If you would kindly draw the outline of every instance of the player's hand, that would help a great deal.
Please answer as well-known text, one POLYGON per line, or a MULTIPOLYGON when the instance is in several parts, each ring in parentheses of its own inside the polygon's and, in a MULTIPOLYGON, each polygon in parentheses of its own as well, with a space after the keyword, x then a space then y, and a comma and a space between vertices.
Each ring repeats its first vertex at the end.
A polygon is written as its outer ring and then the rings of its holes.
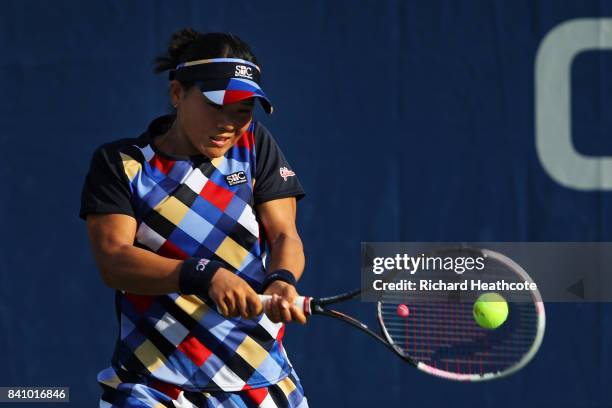
POLYGON ((262 304, 258 296, 252 288, 241 278, 234 273, 224 268, 219 268, 213 276, 208 294, 211 299, 217 306, 219 313, 226 317, 236 317, 240 316, 246 319, 251 319, 261 314, 263 310, 262 304))
POLYGON ((271 283, 266 289, 264 293, 266 295, 271 295, 272 297, 269 301, 265 302, 264 311, 271 321, 276 323, 281 322, 296 322, 302 324, 306 323, 306 317, 301 309, 292 304, 298 295, 298 294, 294 286, 283 281, 278 280, 271 283))

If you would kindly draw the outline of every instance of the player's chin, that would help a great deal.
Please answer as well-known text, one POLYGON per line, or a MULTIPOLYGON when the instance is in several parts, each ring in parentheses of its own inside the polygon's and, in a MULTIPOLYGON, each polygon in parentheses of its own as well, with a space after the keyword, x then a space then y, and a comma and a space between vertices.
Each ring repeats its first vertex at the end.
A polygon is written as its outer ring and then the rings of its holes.
POLYGON ((205 155, 211 159, 222 157, 233 145, 233 143, 232 143, 222 147, 210 146, 206 146, 201 149, 201 150, 205 155))

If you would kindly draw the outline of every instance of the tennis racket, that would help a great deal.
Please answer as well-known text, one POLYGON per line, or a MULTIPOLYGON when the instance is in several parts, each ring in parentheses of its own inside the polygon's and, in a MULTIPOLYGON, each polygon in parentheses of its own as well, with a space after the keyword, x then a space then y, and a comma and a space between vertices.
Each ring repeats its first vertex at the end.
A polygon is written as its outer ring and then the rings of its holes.
MULTIPOLYGON (((535 355, 541 344, 545 328, 545 312, 540 293, 536 290, 507 293, 502 294, 508 302, 509 313, 506 320, 498 329, 486 329, 479 326, 473 316, 473 305, 480 293, 473 293, 454 290, 433 292, 419 290, 398 292, 381 291, 376 307, 380 332, 375 332, 362 322, 353 317, 329 307, 359 297, 362 293, 361 288, 348 292, 324 298, 300 297, 293 303, 307 315, 321 315, 341 321, 365 333, 391 350, 406 362, 426 373, 446 379, 460 381, 483 381, 507 376, 523 368, 535 355), (398 308, 408 307, 409 315, 398 313, 398 308)), ((428 255, 435 257, 482 256, 487 259, 484 270, 470 272, 471 278, 487 282, 502 280, 509 282, 533 282, 523 268, 506 256, 492 250, 462 247, 440 250, 428 255)), ((427 271, 428 278, 434 280, 442 279, 448 281, 463 279, 453 271, 440 269, 427 271)), ((402 274, 395 274, 389 279, 397 281, 403 278, 402 274)), ((272 296, 260 295, 262 302, 268 301, 272 296)))

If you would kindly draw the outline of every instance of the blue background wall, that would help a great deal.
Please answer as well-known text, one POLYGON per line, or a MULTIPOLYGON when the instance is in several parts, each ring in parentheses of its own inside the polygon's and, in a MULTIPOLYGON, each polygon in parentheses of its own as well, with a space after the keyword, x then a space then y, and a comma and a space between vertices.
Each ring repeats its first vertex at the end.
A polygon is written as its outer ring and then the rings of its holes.
MULTIPOLYGON (((175 1, 171 2, 4 2, 0 20, 0 145, 2 149, 0 202, 2 234, 0 281, 0 385, 54 385, 71 387, 72 406, 95 406, 99 395, 95 374, 108 364, 117 330, 112 293, 98 277, 88 245, 84 223, 77 218, 80 190, 92 151, 103 142, 139 134, 152 118, 168 110, 166 79, 152 74, 151 59, 164 51, 171 32, 188 25, 203 31, 232 31, 249 42, 263 65, 265 89, 277 108, 271 118, 258 111, 259 118, 272 130, 309 193, 299 206, 299 224, 308 257, 308 268, 301 285, 302 292, 324 296, 359 284, 359 242, 368 241, 611 241, 610 192, 578 191, 560 186, 545 173, 536 154, 534 128, 534 65, 537 48, 548 31, 568 19, 612 15, 611 1, 352 1, 236 2, 175 1)), ((612 383, 612 308, 610 304, 547 304, 548 329, 541 351, 529 366, 511 378, 484 384, 457 384, 419 374, 364 336, 322 319, 312 319, 307 327, 289 327, 287 347, 314 407, 496 406, 612 407, 612 397, 604 386, 612 383)), ((582 54, 572 69, 574 144, 590 156, 611 154, 611 61, 607 52, 582 54)))

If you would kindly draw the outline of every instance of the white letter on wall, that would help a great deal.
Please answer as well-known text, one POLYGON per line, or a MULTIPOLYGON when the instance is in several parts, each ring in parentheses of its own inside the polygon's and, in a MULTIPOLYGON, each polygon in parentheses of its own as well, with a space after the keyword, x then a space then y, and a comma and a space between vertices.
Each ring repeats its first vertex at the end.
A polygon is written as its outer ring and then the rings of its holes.
POLYGON ((549 176, 565 187, 582 190, 612 190, 612 157, 608 156, 595 157, 583 155, 575 149, 572 142, 571 125, 571 66, 576 56, 581 52, 597 50, 612 50, 612 19, 608 18, 573 19, 558 25, 547 34, 541 43, 536 56, 535 75, 535 121, 536 151, 543 166, 549 176))

